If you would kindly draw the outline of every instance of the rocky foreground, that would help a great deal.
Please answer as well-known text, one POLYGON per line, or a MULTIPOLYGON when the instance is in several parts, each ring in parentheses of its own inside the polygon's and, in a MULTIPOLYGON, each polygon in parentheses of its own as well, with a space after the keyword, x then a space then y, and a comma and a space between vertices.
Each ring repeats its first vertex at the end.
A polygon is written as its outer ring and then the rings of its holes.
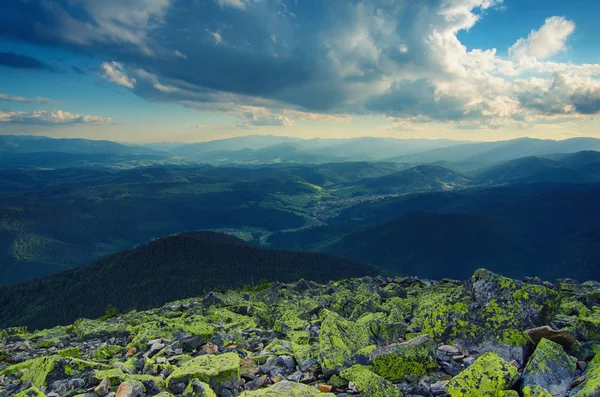
POLYGON ((106 320, 79 320, 72 325, 34 332, 16 328, 0 331, 0 396, 97 396, 276 397, 360 396, 364 397, 437 396, 467 397, 556 396, 600 396, 600 282, 577 283, 571 280, 560 280, 553 284, 534 279, 516 281, 480 269, 468 281, 434 281, 411 278, 373 278, 349 279, 324 285, 303 281, 293 284, 270 284, 250 290, 210 293, 202 298, 179 301, 148 311, 131 313, 106 320))

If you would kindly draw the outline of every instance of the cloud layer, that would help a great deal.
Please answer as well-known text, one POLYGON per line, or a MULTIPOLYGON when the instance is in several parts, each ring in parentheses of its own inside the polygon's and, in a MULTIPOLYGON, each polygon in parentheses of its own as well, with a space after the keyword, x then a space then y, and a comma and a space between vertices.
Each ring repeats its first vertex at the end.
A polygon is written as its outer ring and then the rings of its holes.
POLYGON ((352 114, 383 114, 396 124, 441 121, 465 128, 517 127, 567 119, 594 117, 600 112, 600 66, 552 62, 552 56, 567 50, 569 37, 576 29, 575 22, 553 15, 508 49, 509 57, 500 57, 495 49, 467 49, 457 35, 483 21, 485 12, 501 4, 502 0, 327 0, 217 0, 187 1, 181 0, 81 1, 31 0, 15 3, 5 15, 0 15, 0 35, 10 38, 73 48, 103 58, 100 75, 148 100, 178 103, 188 107, 229 112, 240 120, 239 126, 264 125, 288 126, 299 120, 345 121, 352 114))
POLYGON ((48 111, 18 112, 16 111, 0 110, 0 123, 26 124, 45 125, 65 125, 88 124, 106 124, 111 122, 111 119, 98 116, 70 113, 62 110, 48 111))

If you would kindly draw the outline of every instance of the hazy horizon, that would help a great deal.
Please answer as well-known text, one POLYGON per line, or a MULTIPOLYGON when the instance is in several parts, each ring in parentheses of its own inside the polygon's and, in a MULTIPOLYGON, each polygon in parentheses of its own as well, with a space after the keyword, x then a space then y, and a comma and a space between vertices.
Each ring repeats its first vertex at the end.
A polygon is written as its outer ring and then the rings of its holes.
POLYGON ((176 144, 184 144, 202 143, 248 137, 268 137, 289 138, 293 140, 301 140, 305 141, 316 140, 336 140, 359 139, 366 139, 370 138, 377 139, 388 139, 412 141, 416 141, 420 140, 427 141, 450 141, 463 143, 467 144, 472 143, 501 142, 522 139, 537 139, 551 141, 562 141, 577 138, 583 138, 600 139, 600 136, 583 136, 556 138, 543 138, 528 136, 521 136, 509 138, 490 140, 469 140, 446 138, 425 138, 415 137, 411 138, 387 136, 377 136, 369 135, 345 137, 312 137, 292 136, 283 134, 263 133, 258 133, 242 134, 229 137, 216 137, 212 139, 189 141, 167 140, 155 140, 143 142, 138 142, 119 139, 110 139, 100 136, 83 137, 75 136, 54 136, 46 134, 38 134, 2 133, 0 136, 15 137, 49 138, 54 139, 82 139, 96 141, 108 141, 128 145, 176 144))

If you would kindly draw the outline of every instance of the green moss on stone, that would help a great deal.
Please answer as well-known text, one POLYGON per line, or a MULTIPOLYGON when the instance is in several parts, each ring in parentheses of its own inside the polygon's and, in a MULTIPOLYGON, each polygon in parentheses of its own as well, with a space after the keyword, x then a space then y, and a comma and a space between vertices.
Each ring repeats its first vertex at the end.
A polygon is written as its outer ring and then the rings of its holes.
POLYGON ((243 392, 239 397, 334 397, 334 394, 330 393, 322 393, 313 387, 299 383, 296 383, 287 381, 283 381, 263 389, 243 392))
POLYGON ((220 355, 207 355, 199 356, 188 361, 183 362, 180 366, 175 368, 173 372, 167 379, 167 383, 171 386, 178 383, 186 383, 191 379, 197 379, 210 385, 214 388, 224 382, 234 380, 240 380, 240 357, 235 353, 227 353, 220 355))
POLYGON ((23 391, 16 394, 15 393, 15 397, 47 397, 45 396, 47 395, 40 391, 37 387, 33 386, 23 391))
POLYGON ((81 359, 82 357, 80 349, 77 347, 73 347, 71 348, 63 349, 58 351, 57 353, 59 356, 66 357, 77 358, 81 359))
POLYGON ((494 353, 486 353, 480 357, 470 366, 448 382, 446 391, 452 397, 496 397, 501 392, 507 390, 512 383, 516 380, 519 374, 517 368, 510 364, 494 353))
POLYGON ((585 381, 573 389, 570 394, 571 397, 594 397, 600 395, 600 352, 594 358, 588 365, 584 373, 585 381))
POLYGON ((341 377, 349 381, 354 383, 359 392, 362 397, 401 397, 402 395, 401 391, 392 383, 373 372, 367 367, 359 365, 356 365, 344 370, 340 374, 341 377))
POLYGON ((182 395, 182 397, 218 397, 215 393, 210 387, 209 385, 205 383, 198 380, 194 380, 189 382, 185 390, 182 395))
POLYGON ((566 395, 569 385, 574 377, 576 369, 576 363, 564 350, 562 346, 543 337, 538 344, 524 371, 523 378, 523 386, 546 388, 550 390, 556 395, 566 395))
POLYGON ((436 345, 432 339, 427 335, 422 335, 407 342, 388 346, 374 350, 370 355, 370 359, 376 373, 381 376, 390 381, 396 381, 404 379, 405 376, 410 375, 424 376, 428 371, 437 369, 436 358, 436 345))
POLYGON ((346 320, 336 313, 324 309, 322 315, 323 319, 319 339, 319 362, 325 371, 333 370, 344 366, 346 362, 354 356, 357 351, 369 345, 369 330, 364 326, 354 322, 346 320))
POLYGON ((79 375, 84 372, 108 367, 101 364, 79 359, 56 355, 52 356, 45 356, 26 361, 6 368, 0 374, 1 375, 14 375, 22 369, 26 370, 21 379, 24 384, 31 385, 39 388, 43 388, 55 381, 70 378, 75 375, 79 375))
POLYGON ((94 352, 93 357, 94 359, 99 360, 107 360, 111 358, 116 355, 120 354, 124 352, 124 347, 117 345, 109 345, 100 348, 94 352))
POLYGON ((553 395, 545 388, 538 386, 529 386, 529 385, 524 387, 522 391, 524 397, 553 397, 553 395))

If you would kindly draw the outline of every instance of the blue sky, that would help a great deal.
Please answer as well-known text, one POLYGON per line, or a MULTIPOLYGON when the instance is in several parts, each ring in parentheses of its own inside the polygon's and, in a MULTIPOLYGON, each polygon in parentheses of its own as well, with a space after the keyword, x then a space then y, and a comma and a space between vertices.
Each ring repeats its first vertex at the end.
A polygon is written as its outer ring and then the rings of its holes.
POLYGON ((308 137, 385 136, 403 138, 494 140, 526 136, 560 139, 578 136, 600 136, 598 118, 600 108, 600 2, 585 0, 504 0, 252 0, 79 0, 8 0, 0 3, 0 134, 29 134, 138 142, 157 141, 198 141, 258 133, 308 137))

